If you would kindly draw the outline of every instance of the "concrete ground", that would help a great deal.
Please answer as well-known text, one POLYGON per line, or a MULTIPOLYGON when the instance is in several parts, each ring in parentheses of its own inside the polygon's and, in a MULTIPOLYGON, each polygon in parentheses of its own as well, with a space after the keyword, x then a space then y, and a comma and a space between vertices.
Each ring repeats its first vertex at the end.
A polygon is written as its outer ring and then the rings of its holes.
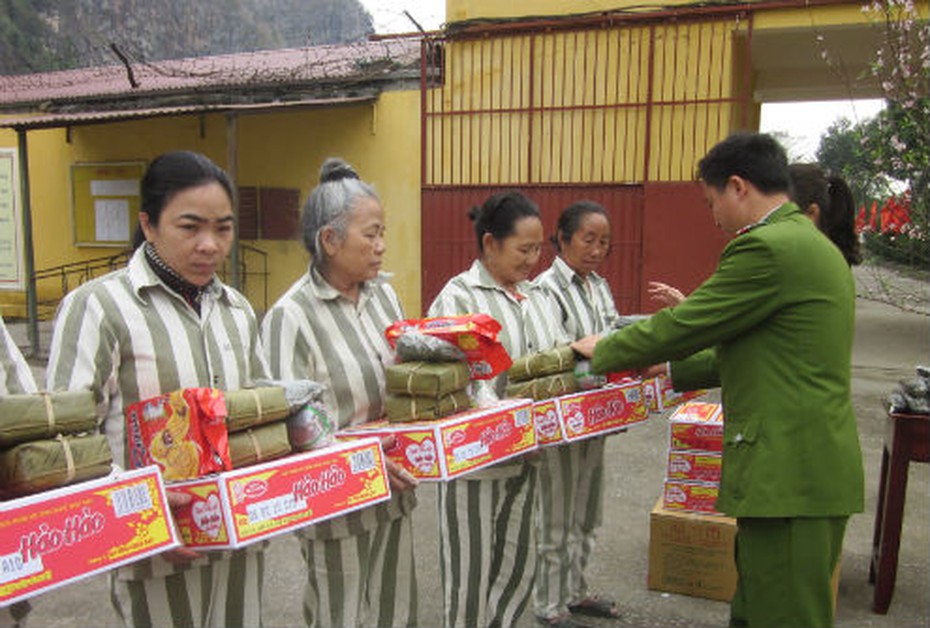
MULTIPOLYGON (((847 628, 923 626, 930 624, 930 541, 926 532, 930 514, 930 467, 918 464, 911 466, 896 586, 888 615, 875 615, 871 610, 873 588, 867 583, 885 419, 883 396, 894 389, 900 379, 912 378, 916 364, 930 364, 930 311, 926 277, 907 278, 897 284, 898 296, 889 291, 887 270, 861 269, 857 271, 861 297, 858 305, 853 364, 853 392, 866 473, 865 512, 851 518, 845 541, 838 602, 836 626, 847 628), (905 304, 907 310, 872 299, 876 298, 905 304), (901 303, 900 294, 912 295, 901 303)), ((624 615, 619 621, 589 620, 599 627, 725 626, 728 618, 727 603, 648 590, 646 584, 650 510, 661 493, 666 452, 667 424, 664 415, 654 414, 647 423, 608 439, 605 520, 590 573, 595 590, 616 599, 624 615)), ((83 581, 36 598, 29 624, 34 627, 118 626, 117 618, 109 606, 105 575, 83 581)), ((301 601, 302 564, 296 542, 289 535, 274 540, 269 550, 265 588, 264 625, 272 627, 302 626, 301 601)), ((440 626, 440 603, 435 486, 425 485, 418 489, 420 504, 414 514, 421 626, 440 626)), ((522 628, 536 625, 529 612, 516 624, 522 628)))

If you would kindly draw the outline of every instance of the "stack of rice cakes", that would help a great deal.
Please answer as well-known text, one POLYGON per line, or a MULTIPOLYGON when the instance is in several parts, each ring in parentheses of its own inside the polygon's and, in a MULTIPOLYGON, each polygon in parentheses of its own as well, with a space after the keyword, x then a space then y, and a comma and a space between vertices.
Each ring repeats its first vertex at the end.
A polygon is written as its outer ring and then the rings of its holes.
POLYGON ((99 433, 95 404, 92 392, 83 390, 63 392, 8 395, 0 398, 0 498, 6 499, 28 495, 107 475, 112 470, 112 454, 105 435, 99 433))
POLYGON ((471 400, 468 393, 470 378, 468 366, 464 361, 431 362, 427 361, 411 361, 388 366, 386 370, 386 386, 388 394, 386 402, 386 415, 390 422, 404 422, 420 420, 436 420, 471 408, 471 400))
POLYGON ((562 345, 548 350, 532 353, 517 359, 507 372, 508 382, 504 396, 511 398, 528 398, 539 401, 579 391, 579 385, 574 373, 576 363, 574 352, 569 345, 562 345))

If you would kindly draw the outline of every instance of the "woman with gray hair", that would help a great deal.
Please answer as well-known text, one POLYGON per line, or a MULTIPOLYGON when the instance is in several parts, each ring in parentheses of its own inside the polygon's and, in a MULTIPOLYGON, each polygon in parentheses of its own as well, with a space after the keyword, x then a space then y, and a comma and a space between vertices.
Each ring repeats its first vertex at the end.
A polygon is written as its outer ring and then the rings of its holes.
MULTIPOLYGON (((340 159, 328 159, 321 168, 320 181, 305 203, 302 214, 302 238, 311 258, 309 269, 268 312, 262 324, 263 343, 273 376, 282 379, 313 379, 328 386, 323 400, 340 428, 380 419, 384 413, 385 367, 395 360, 383 332, 390 324, 404 318, 397 295, 380 271, 385 250, 383 208, 372 186, 360 180, 352 167, 340 159)), ((298 533, 308 573, 304 594, 304 616, 308 626, 416 626, 416 587, 410 514, 416 502, 413 489, 417 480, 388 460, 388 469, 394 496, 388 502, 305 528, 298 533)))

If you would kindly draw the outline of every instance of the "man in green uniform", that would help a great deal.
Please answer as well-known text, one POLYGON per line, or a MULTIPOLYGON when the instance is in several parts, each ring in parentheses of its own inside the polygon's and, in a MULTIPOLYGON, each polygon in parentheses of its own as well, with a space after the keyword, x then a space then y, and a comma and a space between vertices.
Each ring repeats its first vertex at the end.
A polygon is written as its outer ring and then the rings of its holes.
POLYGON ((769 135, 735 134, 715 146, 698 164, 698 176, 717 225, 734 236, 723 250, 716 272, 683 302, 594 343, 579 341, 575 349, 593 357, 593 367, 600 372, 641 367, 669 360, 677 389, 721 386, 725 423, 723 466, 717 509, 738 519, 736 558, 739 584, 731 605, 731 626, 832 626, 833 606, 830 578, 838 559, 848 516, 863 509, 863 468, 850 391, 851 348, 853 335, 855 289, 850 270, 839 251, 789 199, 789 173, 785 152, 769 135))

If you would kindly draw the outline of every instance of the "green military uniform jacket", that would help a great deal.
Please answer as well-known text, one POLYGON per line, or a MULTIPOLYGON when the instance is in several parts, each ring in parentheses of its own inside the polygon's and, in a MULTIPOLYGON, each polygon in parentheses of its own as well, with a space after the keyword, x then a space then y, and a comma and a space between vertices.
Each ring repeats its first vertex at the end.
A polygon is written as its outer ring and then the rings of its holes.
POLYGON ((734 517, 844 516, 863 509, 863 465, 850 393, 851 350, 854 327, 855 288, 850 269, 836 247, 791 203, 786 203, 748 231, 733 238, 723 250, 716 272, 680 305, 660 311, 651 318, 611 334, 597 344, 592 364, 596 371, 621 370, 695 356, 672 367, 677 388, 722 386, 725 431, 722 475, 717 509, 734 517), (713 346, 717 351, 700 351, 713 346))

